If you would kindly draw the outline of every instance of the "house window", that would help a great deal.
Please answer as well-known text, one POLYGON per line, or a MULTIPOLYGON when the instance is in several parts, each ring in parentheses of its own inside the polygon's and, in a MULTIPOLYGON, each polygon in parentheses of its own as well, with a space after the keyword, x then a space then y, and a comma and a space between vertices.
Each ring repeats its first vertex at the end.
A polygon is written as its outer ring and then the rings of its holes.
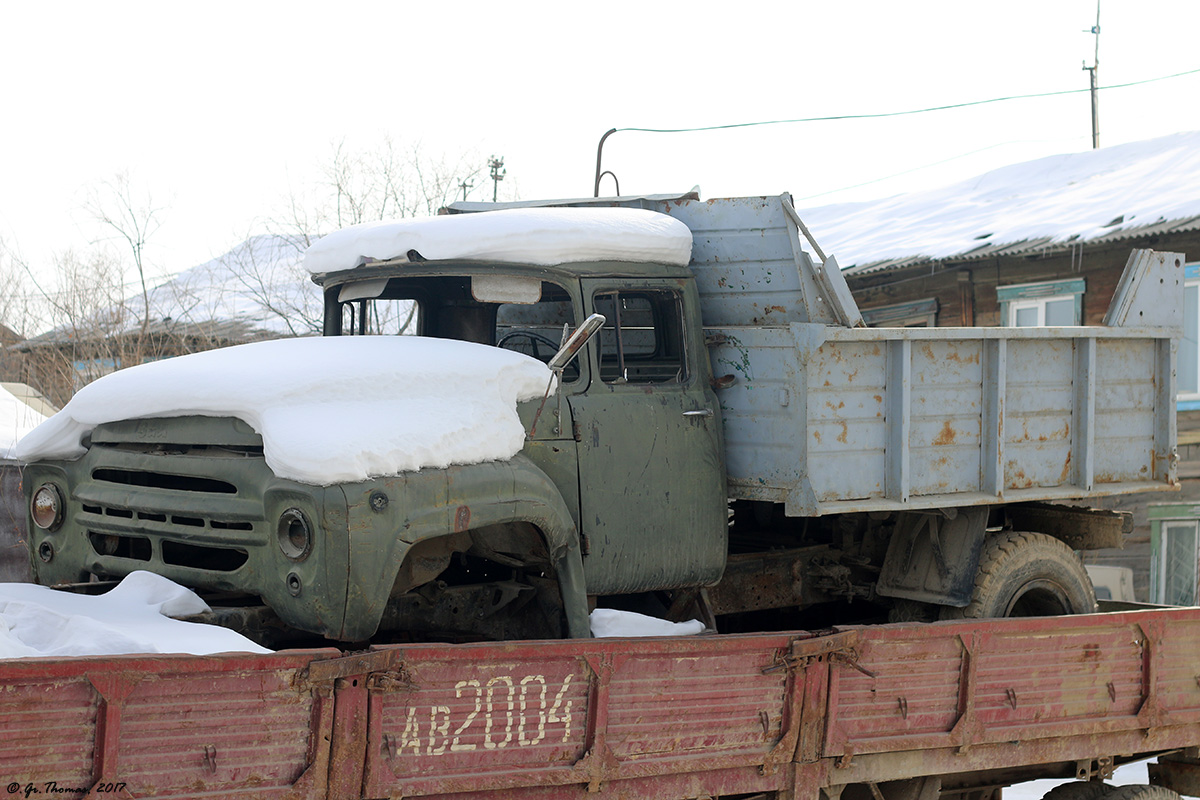
POLYGON ((862 317, 869 327, 935 327, 938 307, 937 298, 927 298, 915 301, 861 310, 862 317))
MULTIPOLYGON (((1183 336, 1178 345, 1177 358, 1177 392, 1180 400, 1195 401, 1200 400, 1200 338, 1200 263, 1185 264, 1183 336)), ((1200 403, 1191 402, 1187 404, 1187 409, 1200 408, 1200 403)))
POLYGON ((1085 289, 1085 279, 1076 279, 998 287, 997 295, 1003 323, 1008 326, 1073 326, 1082 324, 1082 300, 1085 289))
POLYGON ((1197 604, 1198 565, 1200 561, 1200 507, 1189 504, 1153 504, 1148 508, 1151 526, 1150 602, 1174 605, 1193 605, 1197 604))

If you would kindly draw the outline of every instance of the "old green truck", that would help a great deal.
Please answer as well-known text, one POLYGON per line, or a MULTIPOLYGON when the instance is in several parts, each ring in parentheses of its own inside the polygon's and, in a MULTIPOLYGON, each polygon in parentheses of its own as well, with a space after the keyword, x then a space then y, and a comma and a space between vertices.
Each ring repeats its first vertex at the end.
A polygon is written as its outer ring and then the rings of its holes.
MULTIPOLYGON (((209 593, 217 618, 263 637, 277 626, 355 643, 374 636, 474 638, 587 637, 590 608, 615 605, 673 617, 698 616, 727 630, 881 620, 1058 614, 1094 611, 1095 596, 1075 550, 1121 545, 1122 516, 1063 503, 1116 494, 1176 489, 1173 342, 1180 334, 1181 255, 1135 251, 1102 327, 867 329, 832 257, 824 257, 785 195, 704 201, 685 195, 533 203, 501 208, 459 204, 440 217, 358 226, 318 240, 305 259, 325 297, 324 338, 296 342, 283 365, 246 357, 211 379, 254 387, 264 371, 307 406, 314 474, 290 472, 272 461, 271 397, 253 415, 223 403, 163 403, 97 416, 64 410, 55 447, 36 434, 24 443, 30 553, 39 583, 103 582, 143 568, 209 593), (383 354, 322 376, 316 346, 336 336, 348 347, 408 335, 460 342, 541 370, 513 407, 520 427, 511 450, 439 461, 369 460, 362 474, 320 470, 346 456, 340 443, 444 425, 441 404, 458 400, 464 383, 424 386, 423 368, 383 354)), ((441 441, 458 446, 471 436, 450 431, 441 441)), ((406 450, 403 442, 378 448, 373 457, 406 450)), ((128 393, 153 396, 153 383, 128 393)))

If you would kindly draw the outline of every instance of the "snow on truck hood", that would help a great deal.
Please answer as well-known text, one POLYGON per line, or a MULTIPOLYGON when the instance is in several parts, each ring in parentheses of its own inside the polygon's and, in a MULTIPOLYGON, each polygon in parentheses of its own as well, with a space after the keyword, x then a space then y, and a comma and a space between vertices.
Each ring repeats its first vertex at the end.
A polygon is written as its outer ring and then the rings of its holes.
POLYGON ((76 459, 85 453, 81 438, 99 424, 129 419, 192 415, 237 417, 251 425, 263 438, 267 465, 280 477, 314 485, 351 482, 425 468, 508 459, 520 451, 526 434, 515 409, 518 402, 543 396, 553 373, 541 362, 522 354, 474 343, 407 336, 363 336, 274 340, 209 351, 145 364, 110 374, 81 389, 60 412, 19 441, 16 455, 27 462, 50 458, 76 459))
POLYGON ((667 215, 643 209, 613 208, 524 208, 360 224, 324 236, 306 251, 304 266, 314 274, 354 268, 370 262, 402 258, 414 250, 425 260, 473 260, 546 266, 587 261, 618 261, 649 262, 688 266, 693 238, 687 225, 667 215))

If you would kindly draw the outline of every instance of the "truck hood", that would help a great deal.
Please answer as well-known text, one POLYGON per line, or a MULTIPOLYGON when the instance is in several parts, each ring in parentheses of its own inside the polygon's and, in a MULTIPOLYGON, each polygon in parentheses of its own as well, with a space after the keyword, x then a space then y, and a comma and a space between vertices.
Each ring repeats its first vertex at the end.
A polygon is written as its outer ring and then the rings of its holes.
POLYGON ((84 438, 96 425, 123 420, 198 415, 242 418, 262 436, 267 464, 277 476, 319 486, 415 470, 511 458, 521 450, 526 435, 515 408, 520 401, 544 396, 553 375, 543 363, 522 354, 467 342, 406 336, 368 336, 276 340, 232 347, 149 363, 113 373, 81 389, 59 413, 37 427, 17 444, 17 457, 26 461, 78 458, 85 453, 84 438))

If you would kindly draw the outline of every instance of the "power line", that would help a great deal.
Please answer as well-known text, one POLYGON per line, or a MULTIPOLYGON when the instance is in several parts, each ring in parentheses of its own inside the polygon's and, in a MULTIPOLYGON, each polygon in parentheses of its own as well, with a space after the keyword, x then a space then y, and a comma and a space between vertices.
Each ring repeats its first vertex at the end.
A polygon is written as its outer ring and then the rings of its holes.
MULTIPOLYGON (((728 124, 724 125, 689 128, 667 129, 657 129, 630 127, 614 129, 614 132, 630 131, 639 132, 668 133, 694 132, 777 124, 847 120, 895 117, 961 108, 1014 100, 1032 99, 1090 92, 1091 88, 1082 88, 1030 94, 1005 96, 987 99, 903 111, 862 114, 852 114, 728 124)), ((1131 87, 1200 73, 1200 68, 1174 74, 1098 88, 1098 91, 1131 87)))
MULTIPOLYGON (((1090 88, 1071 89, 1029 94, 1013 95, 900 111, 834 115, 787 119, 768 120, 707 126, 663 129, 659 128, 627 127, 610 129, 600 139, 597 150, 597 161, 594 186, 595 196, 599 196, 599 184, 602 173, 601 168, 602 151, 605 140, 612 134, 620 132, 671 133, 699 132, 735 129, 770 125, 889 118, 965 108, 1009 101, 1053 97, 1094 91, 1090 88)), ((1097 92, 1143 85, 1200 73, 1200 67, 1179 73, 1096 88, 1097 92)))

